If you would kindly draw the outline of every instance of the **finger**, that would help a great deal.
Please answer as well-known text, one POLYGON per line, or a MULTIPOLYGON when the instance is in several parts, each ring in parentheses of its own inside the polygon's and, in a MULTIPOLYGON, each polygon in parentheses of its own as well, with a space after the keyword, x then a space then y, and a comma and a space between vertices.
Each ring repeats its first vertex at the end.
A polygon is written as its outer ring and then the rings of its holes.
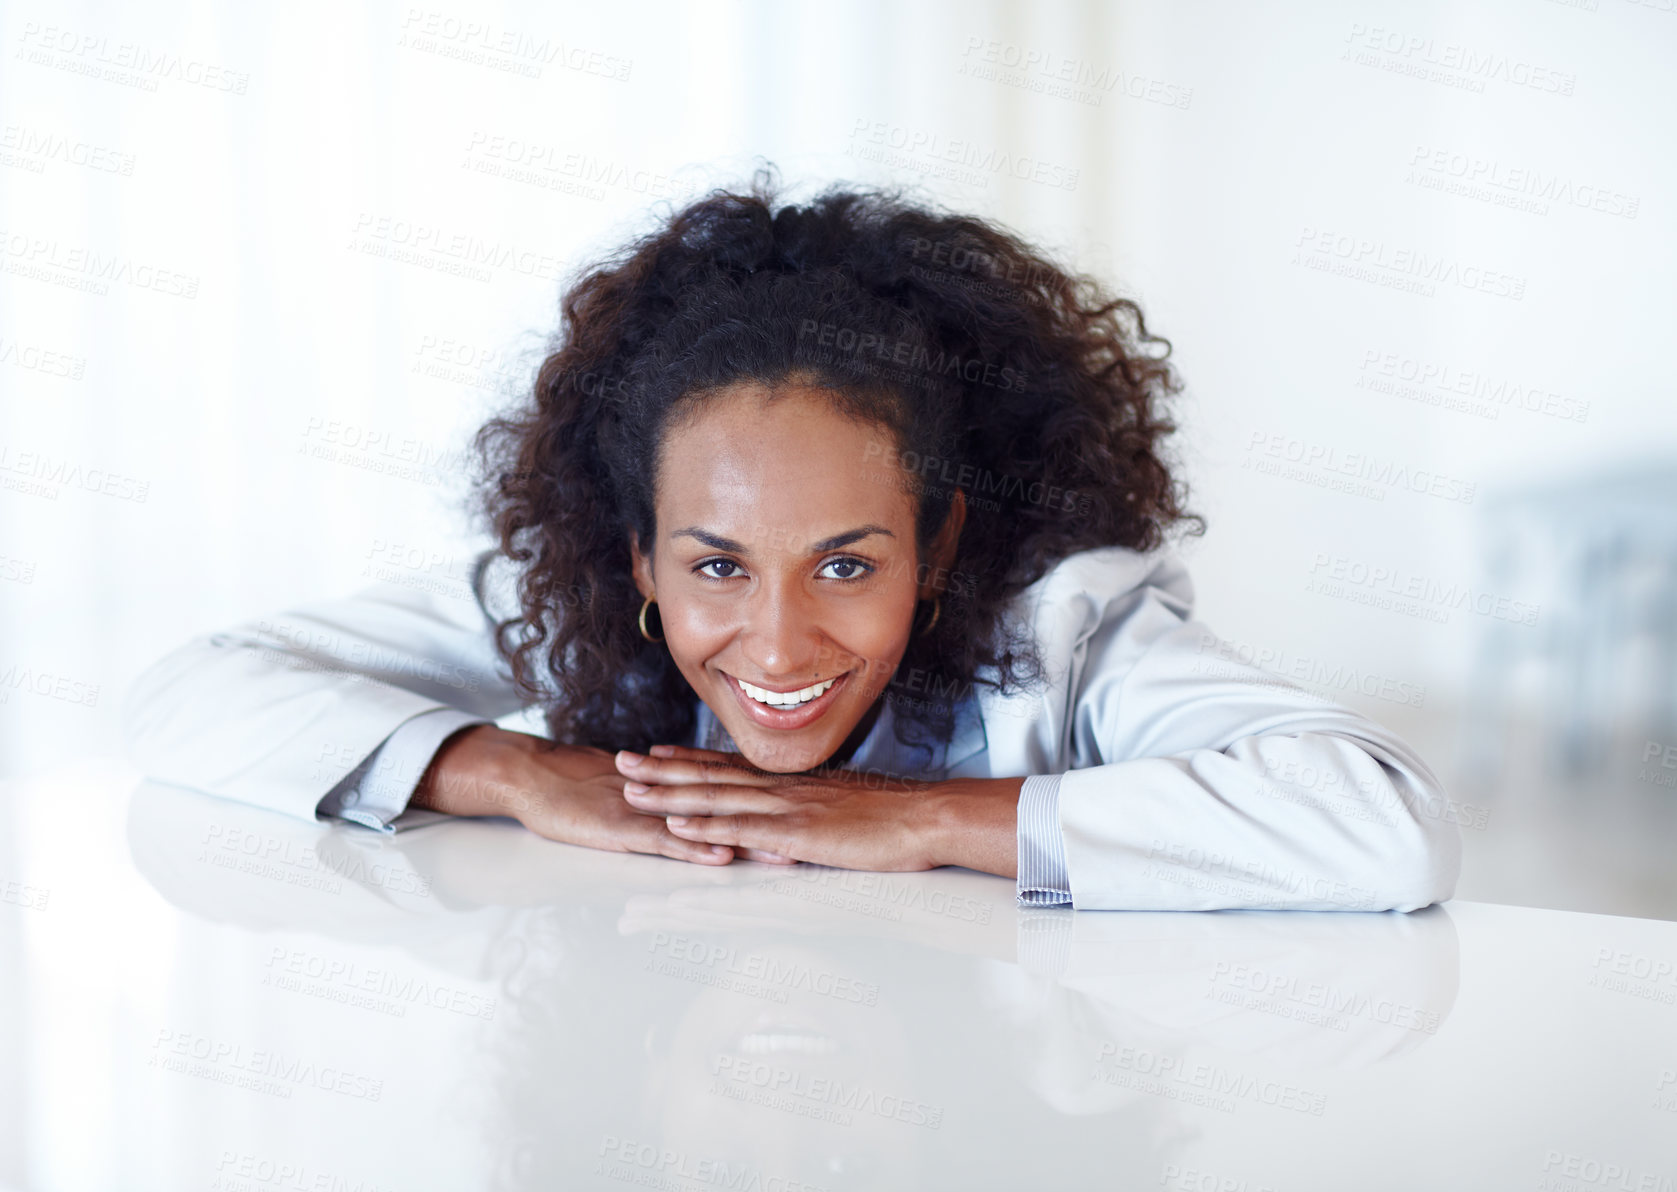
POLYGON ((783 783, 783 776, 763 773, 730 763, 678 758, 645 757, 622 750, 616 757, 616 766, 619 773, 638 782, 651 786, 715 783, 767 787, 783 783))
POLYGON ((788 802, 780 795, 760 788, 729 785, 651 786, 635 781, 624 785, 624 800, 636 810, 647 814, 701 816, 747 813, 772 814, 786 809, 788 802))
POLYGON ((665 823, 650 819, 644 822, 649 826, 636 833, 637 839, 628 845, 631 851, 660 855, 706 865, 726 865, 734 859, 734 850, 726 845, 692 840, 672 834, 665 823))
POLYGON ((742 759, 729 759, 727 755, 719 754, 712 758, 664 757, 645 757, 624 751, 617 756, 617 771, 624 776, 650 785, 667 784, 689 784, 715 782, 755 785, 769 785, 778 780, 778 776, 764 774, 743 763, 742 759))
POLYGON ((760 849, 742 847, 734 850, 735 856, 741 859, 780 865, 792 865, 798 863, 795 859, 784 855, 760 849))
POLYGON ((658 838, 656 852, 663 856, 705 865, 719 866, 729 864, 735 857, 737 851, 726 845, 703 843, 684 839, 669 833, 666 828, 658 838))
POLYGON ((648 751, 651 756, 661 758, 676 758, 686 760, 719 762, 744 767, 745 763, 739 754, 677 745, 652 745, 648 751))
POLYGON ((795 833, 786 822, 786 817, 778 815, 732 814, 728 815, 690 817, 672 816, 665 820, 669 832, 684 839, 739 848, 758 848, 786 857, 796 857, 795 833))
POLYGON ((726 845, 703 845, 694 847, 694 843, 666 834, 660 854, 670 858, 713 867, 729 865, 737 856, 737 851, 726 845))

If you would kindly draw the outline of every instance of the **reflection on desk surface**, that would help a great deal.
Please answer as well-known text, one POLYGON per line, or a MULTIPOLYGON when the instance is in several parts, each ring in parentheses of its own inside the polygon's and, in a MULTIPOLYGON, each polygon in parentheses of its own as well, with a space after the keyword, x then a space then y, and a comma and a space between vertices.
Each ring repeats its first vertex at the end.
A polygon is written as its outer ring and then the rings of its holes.
POLYGON ((739 863, 720 869, 552 844, 507 821, 453 821, 393 836, 302 822, 182 790, 99 774, 29 784, 16 811, 44 860, 27 879, 53 895, 45 910, 12 906, 0 925, 29 963, 5 966, 3 1002, 31 1008, 19 1072, 36 1112, 8 1143, 40 1186, 144 1188, 762 1188, 1670 1188, 1677 1159, 1677 924, 1454 902, 1417 913, 1079 912, 1016 907, 1011 880, 960 870, 888 875, 739 863), (76 1053, 104 1085, 111 1131, 87 1119, 86 1096, 54 1076, 54 1055, 76 1053), (90 820, 126 825, 126 835, 85 830, 90 820))

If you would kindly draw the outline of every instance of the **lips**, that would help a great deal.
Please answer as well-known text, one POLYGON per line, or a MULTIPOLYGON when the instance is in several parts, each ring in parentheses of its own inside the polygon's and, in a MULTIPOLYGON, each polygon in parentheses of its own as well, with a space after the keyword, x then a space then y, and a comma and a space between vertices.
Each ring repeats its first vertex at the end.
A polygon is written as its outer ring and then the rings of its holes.
POLYGON ((724 672, 727 684, 743 712, 755 723, 763 727, 785 731, 803 728, 820 718, 836 701, 838 694, 844 690, 850 676, 848 672, 806 687, 787 691, 779 691, 750 684, 724 672))

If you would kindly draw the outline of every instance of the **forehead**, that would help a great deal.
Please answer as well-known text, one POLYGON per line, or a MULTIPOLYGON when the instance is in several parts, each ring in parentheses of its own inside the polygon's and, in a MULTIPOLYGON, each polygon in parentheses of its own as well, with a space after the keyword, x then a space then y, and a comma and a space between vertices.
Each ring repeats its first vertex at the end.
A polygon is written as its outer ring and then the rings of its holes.
POLYGON ((745 542, 771 535, 786 541, 815 541, 866 523, 886 525, 911 542, 915 507, 897 463, 893 437, 886 427, 845 415, 819 390, 793 384, 773 390, 756 383, 736 386, 695 402, 670 424, 661 446, 656 487, 658 524, 668 532, 694 523, 713 532, 745 542))

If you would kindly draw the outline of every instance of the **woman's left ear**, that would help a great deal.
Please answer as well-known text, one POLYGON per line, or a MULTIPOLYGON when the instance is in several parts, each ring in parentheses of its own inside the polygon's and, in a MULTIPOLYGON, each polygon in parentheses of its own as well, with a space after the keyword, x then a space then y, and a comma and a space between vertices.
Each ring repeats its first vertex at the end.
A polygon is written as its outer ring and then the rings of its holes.
POLYGON ((966 504, 963 491, 956 488, 946 518, 931 546, 927 578, 919 593, 921 599, 930 599, 946 590, 950 570, 955 560, 958 541, 963 528, 966 514, 966 504))

